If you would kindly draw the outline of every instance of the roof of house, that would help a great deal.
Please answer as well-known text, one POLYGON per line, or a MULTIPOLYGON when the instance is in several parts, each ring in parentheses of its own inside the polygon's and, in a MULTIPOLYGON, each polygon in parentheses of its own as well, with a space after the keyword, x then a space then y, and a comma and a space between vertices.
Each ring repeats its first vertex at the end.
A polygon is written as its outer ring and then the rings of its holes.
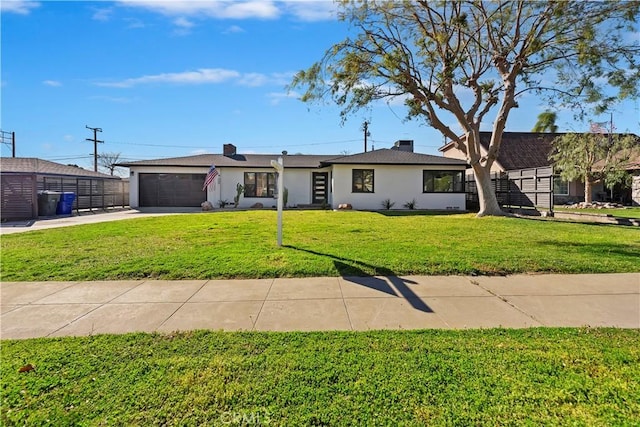
POLYGON ((37 158, 9 157, 2 157, 0 160, 0 171, 3 173, 14 173, 48 175, 73 176, 110 179, 120 179, 120 177, 87 170, 79 167, 65 165, 37 158))
MULTIPOLYGON (((551 152, 553 140, 564 133, 543 133, 521 132, 504 132, 498 156, 498 161, 505 170, 514 170, 532 168, 536 168, 550 166, 551 162, 548 157, 551 152)), ((492 132, 481 132, 481 137, 480 141, 483 147, 488 150, 492 134, 492 132)))
POLYGON ((371 164, 392 165, 396 164, 409 165, 451 165, 462 166, 467 164, 466 161, 439 156, 430 155, 406 151, 385 148, 357 154, 338 157, 324 161, 325 164, 371 164))
MULTIPOLYGON (((552 141, 557 137, 563 135, 563 133, 543 133, 521 132, 504 132, 497 160, 504 170, 514 170, 549 166, 551 164, 548 158, 551 148, 552 141)), ((486 150, 488 150, 492 134, 492 132, 480 132, 480 144, 486 150)), ((454 141, 448 143, 439 149, 442 153, 454 147, 454 141)))
MULTIPOLYGON (((232 156, 225 156, 221 154, 203 154, 191 156, 137 161, 117 164, 120 166, 131 167, 139 166, 190 167, 209 167, 214 164, 216 167, 261 168, 271 168, 271 161, 283 156, 276 154, 236 154, 232 156)), ((295 168, 319 168, 324 160, 337 157, 336 155, 288 155, 284 157, 284 163, 286 167, 295 168)))
MULTIPOLYGON (((394 164, 417 165, 466 165, 465 161, 437 156, 387 149, 382 149, 354 155, 288 155, 283 157, 285 167, 292 168, 317 168, 324 167, 334 164, 394 164)), ((282 156, 275 154, 236 154, 232 156, 225 156, 221 154, 204 154, 200 155, 139 161, 117 164, 121 166, 131 167, 140 166, 185 167, 210 167, 213 163, 216 167, 271 168, 271 161, 282 156)))
MULTIPOLYGON (((497 159, 497 161, 504 170, 514 170, 545 167, 552 164, 548 157, 552 149, 552 143, 555 138, 565 135, 567 133, 545 133, 523 132, 504 132, 497 159)), ((488 150, 492 132, 480 132, 480 143, 485 150, 488 150)), ((439 149, 442 153, 454 147, 454 142, 450 142, 439 149)), ((640 162, 632 159, 628 164, 631 169, 640 162)))

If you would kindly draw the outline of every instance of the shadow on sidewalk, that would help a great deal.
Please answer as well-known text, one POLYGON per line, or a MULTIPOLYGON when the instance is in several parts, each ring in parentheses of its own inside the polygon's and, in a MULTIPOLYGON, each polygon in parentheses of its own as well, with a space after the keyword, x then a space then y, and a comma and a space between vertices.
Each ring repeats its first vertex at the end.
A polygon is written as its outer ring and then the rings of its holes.
POLYGON ((390 295, 403 297, 415 309, 423 312, 432 313, 433 311, 428 305, 407 286, 407 284, 415 284, 416 282, 400 278, 392 271, 386 268, 372 265, 356 260, 349 259, 289 245, 283 245, 283 247, 320 256, 329 258, 333 261, 334 265, 344 280, 390 295), (376 275, 385 276, 386 280, 382 278, 371 276, 363 268, 374 271, 376 275))

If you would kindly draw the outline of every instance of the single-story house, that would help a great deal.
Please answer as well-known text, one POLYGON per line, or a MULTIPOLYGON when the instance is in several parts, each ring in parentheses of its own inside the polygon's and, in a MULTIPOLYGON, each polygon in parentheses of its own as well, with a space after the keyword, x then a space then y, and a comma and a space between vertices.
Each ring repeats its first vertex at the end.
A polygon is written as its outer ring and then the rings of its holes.
POLYGON ((0 162, 1 192, 1 211, 2 221, 15 220, 35 219, 39 216, 38 207, 38 192, 45 190, 60 192, 72 192, 76 194, 72 209, 102 208, 128 204, 128 181, 118 177, 88 170, 75 166, 71 166, 36 158, 10 157, 1 157, 0 162))
MULTIPOLYGON (((552 166, 548 157, 551 152, 553 140, 566 133, 559 133, 508 132, 504 132, 498 156, 492 167, 491 172, 495 173, 548 167, 552 166)), ((579 181, 566 182, 557 175, 554 180, 554 204, 563 204, 584 201, 584 183, 579 181)), ((464 154, 455 147, 453 142, 448 142, 439 149, 446 158, 465 159, 464 154)), ((605 188, 601 181, 592 186, 592 197, 594 201, 610 199, 610 194, 605 188)), ((480 143, 483 155, 487 154, 492 132, 480 132, 480 143)), ((630 164, 629 171, 633 174, 637 165, 630 164)), ((635 179, 635 185, 640 185, 640 179, 635 179)), ((467 174, 473 174, 472 169, 468 169, 467 174)), ((640 199, 634 201, 640 204, 640 199)), ((639 189, 634 190, 640 194, 639 189)))
POLYGON ((382 203, 386 198, 395 203, 394 208, 401 208, 408 202, 415 200, 417 209, 452 210, 465 210, 464 176, 467 165, 465 161, 413 152, 413 141, 398 141, 392 149, 381 149, 353 155, 317 155, 239 154, 233 144, 224 144, 223 153, 130 162, 118 165, 130 168, 130 207, 197 207, 207 200, 216 207, 233 202, 238 184, 244 186, 238 207, 247 208, 259 203, 268 208, 276 206, 276 174, 270 162, 283 156, 284 170, 284 186, 288 192, 288 207, 300 207, 310 205, 326 205, 336 209, 341 204, 349 204, 356 210, 377 210, 382 208, 382 203), (210 166, 214 164, 219 174, 207 191, 201 189, 210 166))

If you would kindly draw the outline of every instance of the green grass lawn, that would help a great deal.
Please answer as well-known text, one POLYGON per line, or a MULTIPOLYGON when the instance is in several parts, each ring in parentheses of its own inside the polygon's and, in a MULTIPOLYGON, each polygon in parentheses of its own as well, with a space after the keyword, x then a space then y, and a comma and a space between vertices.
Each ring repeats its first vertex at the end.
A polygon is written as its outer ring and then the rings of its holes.
POLYGON ((1 281, 134 279, 148 278, 169 279, 250 278, 355 275, 375 275, 498 274, 536 272, 578 273, 633 272, 640 271, 640 232, 638 228, 569 223, 513 218, 476 218, 471 214, 443 215, 420 213, 394 213, 311 211, 285 211, 284 216, 284 248, 276 246, 276 211, 246 211, 162 216, 61 228, 2 236, 1 281))
POLYGON ((588 213, 603 214, 611 215, 616 217, 623 218, 636 218, 640 219, 640 207, 628 207, 621 209, 595 209, 591 208, 585 209, 574 209, 566 207, 558 206, 554 206, 554 210, 561 212, 583 213, 584 214, 588 213))
POLYGON ((1 421, 5 425, 240 425, 243 419, 246 425, 327 425, 460 425, 636 425, 640 417, 640 331, 608 329, 541 329, 454 331, 283 333, 239 333, 199 332, 171 335, 144 334, 57 339, 2 341, 2 388, 1 421), (26 364, 32 364, 36 370, 24 374, 17 371, 26 364))

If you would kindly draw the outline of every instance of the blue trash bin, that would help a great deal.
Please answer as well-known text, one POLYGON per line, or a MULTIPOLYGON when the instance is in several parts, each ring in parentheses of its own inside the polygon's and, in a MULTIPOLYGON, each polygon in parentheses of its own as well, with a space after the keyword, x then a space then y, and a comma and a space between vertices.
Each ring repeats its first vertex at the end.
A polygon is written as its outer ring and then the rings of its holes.
POLYGON ((60 199, 57 205, 56 214, 59 215, 71 215, 72 213, 73 203, 75 199, 75 193, 71 192, 63 192, 60 197, 60 199))

